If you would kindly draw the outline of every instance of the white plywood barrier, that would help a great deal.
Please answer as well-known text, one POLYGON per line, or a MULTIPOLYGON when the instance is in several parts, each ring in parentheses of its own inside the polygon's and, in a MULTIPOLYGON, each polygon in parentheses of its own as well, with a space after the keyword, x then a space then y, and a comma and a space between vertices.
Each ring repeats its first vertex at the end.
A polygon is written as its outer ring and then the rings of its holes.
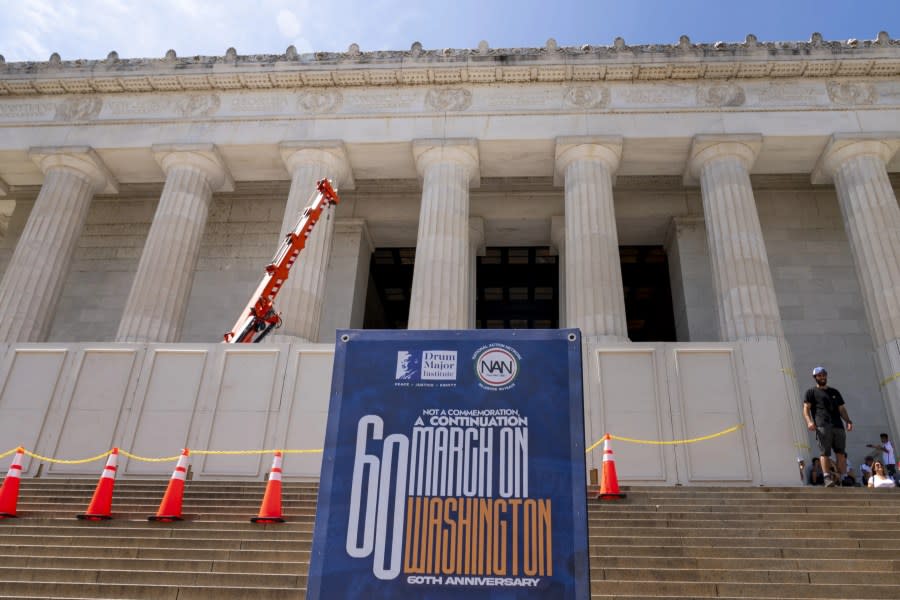
MULTIPOLYGON (((124 426, 123 419, 130 409, 133 398, 133 385, 136 381, 139 369, 135 368, 143 351, 142 347, 117 347, 103 348, 90 347, 77 350, 59 402, 60 413, 63 417, 58 429, 46 428, 41 438, 40 448, 48 448, 49 456, 78 458, 97 455, 118 444, 117 440, 121 439, 120 428, 124 426)), ((100 474, 104 464, 97 463, 75 464, 71 465, 52 463, 47 467, 47 473, 55 475, 100 474)))
MULTIPOLYGON (((226 451, 271 448, 274 444, 273 436, 268 435, 272 414, 278 414, 285 371, 285 358, 289 353, 287 345, 246 346, 242 345, 222 345, 218 347, 217 367, 210 374, 211 392, 206 399, 212 400, 208 406, 210 419, 202 419, 199 423, 197 446, 205 449, 226 451)), ((193 461, 197 474, 215 477, 233 477, 238 476, 261 477, 271 461, 264 461, 263 455, 203 455, 193 461)))
MULTIPOLYGON (((746 423, 741 408, 742 403, 734 348, 708 349, 677 349, 673 350, 676 379, 674 405, 679 408, 673 421, 681 439, 694 439, 727 429, 739 423, 746 423)), ((744 436, 745 430, 701 442, 675 447, 683 455, 686 471, 684 475, 690 482, 730 481, 735 482, 751 480, 750 454, 744 436)))
MULTIPOLYGON (((188 347, 181 348, 161 347, 150 347, 145 356, 141 377, 136 391, 132 418, 124 438, 131 443, 122 443, 134 454, 147 457, 174 456, 182 447, 189 447, 189 436, 200 401, 201 386, 211 351, 208 347, 188 347)), ((137 461, 125 458, 121 461, 120 472, 129 475, 166 475, 172 473, 173 463, 137 461)))
MULTIPOLYGON (((0 450, 22 445, 42 455, 74 460, 99 454, 116 445, 142 457, 176 456, 183 447, 200 450, 316 449, 324 445, 334 352, 332 344, 295 344, 240 346, 220 344, 33 344, 0 348, 0 450)), ((743 430, 691 446, 642 445, 614 442, 619 478, 625 482, 656 484, 756 484, 791 485, 799 483, 789 406, 777 344, 763 341, 734 344, 622 344, 613 346, 585 343, 585 436, 590 444, 606 432, 639 439, 668 440, 704 436, 742 422, 743 430)), ((193 455, 192 472, 195 478, 263 478, 272 461, 268 454, 224 455, 193 455)), ((283 463, 286 477, 318 478, 322 454, 287 454, 283 463)), ((122 477, 168 477, 175 463, 122 459, 119 472, 122 477)), ((81 465, 44 464, 41 475, 98 475, 103 465, 97 461, 81 465)), ((36 460, 26 463, 26 476, 37 476, 36 460)), ((599 466, 600 450, 588 457, 588 466, 599 466)))
MULTIPOLYGON (((47 347, 23 347, 7 349, 0 364, 0 376, 2 380, 0 395, 0 439, 3 443, 0 447, 3 451, 20 445, 28 449, 35 450, 50 412, 50 406, 62 379, 64 365, 69 353, 65 348, 47 347)), ((23 465, 23 473, 27 476, 34 476, 33 460, 26 456, 23 465)))
MULTIPOLYGON (((619 480, 627 483, 704 485, 735 484, 797 485, 796 450, 793 441, 790 399, 784 380, 777 344, 773 340, 736 343, 635 344, 610 346, 588 344, 589 368, 585 374, 586 414, 591 416, 586 428, 587 444, 593 443, 606 432, 619 436, 651 441, 686 440, 705 436, 742 424, 740 431, 692 444, 670 445, 637 444, 621 441, 613 442, 619 480)), ((600 466, 596 450, 588 466, 600 466)))
MULTIPOLYGON (((283 447, 297 449, 320 448, 324 446, 330 393, 333 358, 333 352, 329 350, 303 349, 295 348, 292 352, 285 384, 285 398, 287 405, 281 412, 279 418, 278 440, 283 447)), ((290 454, 285 457, 283 467, 285 476, 319 477, 322 458, 322 454, 290 454)))
MULTIPOLYGON (((632 347, 606 348, 597 350, 599 385, 599 393, 603 399, 602 408, 603 421, 608 432, 640 439, 652 440, 671 439, 670 410, 664 394, 660 394, 660 366, 657 362, 664 359, 654 346, 637 346, 632 347)), ((633 478, 648 481, 664 482, 670 479, 664 446, 628 444, 627 451, 623 445, 615 443, 614 450, 618 468, 633 478)), ((602 453, 602 446, 595 449, 595 453, 602 453)))

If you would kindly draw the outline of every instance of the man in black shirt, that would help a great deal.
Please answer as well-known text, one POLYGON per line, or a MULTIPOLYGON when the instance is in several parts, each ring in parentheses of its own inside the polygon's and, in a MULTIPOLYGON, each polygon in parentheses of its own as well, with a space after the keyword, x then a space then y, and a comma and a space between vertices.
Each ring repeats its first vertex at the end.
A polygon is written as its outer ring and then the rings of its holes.
POLYGON ((837 481, 832 474, 830 455, 833 450, 837 458, 837 473, 844 473, 846 469, 846 437, 844 426, 846 421, 847 431, 852 431, 853 425, 844 406, 844 401, 839 391, 827 385, 827 372, 824 367, 818 366, 813 369, 813 376, 816 382, 816 386, 806 391, 803 412, 809 431, 815 431, 821 457, 821 462, 826 487, 836 486, 837 481))

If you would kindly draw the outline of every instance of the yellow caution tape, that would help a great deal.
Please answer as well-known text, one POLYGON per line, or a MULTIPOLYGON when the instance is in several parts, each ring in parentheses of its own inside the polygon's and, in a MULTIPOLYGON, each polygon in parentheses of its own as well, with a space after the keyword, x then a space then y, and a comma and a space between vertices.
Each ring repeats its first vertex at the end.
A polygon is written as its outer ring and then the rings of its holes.
POLYGON ((111 452, 110 450, 96 456, 83 459, 68 460, 51 458, 36 454, 26 449, 24 453, 29 456, 45 462, 64 464, 82 464, 96 461, 107 457, 111 452))
POLYGON ((883 387, 892 382, 898 379, 900 379, 900 372, 898 372, 885 379, 880 382, 880 385, 883 387))
MULTIPOLYGON (((650 440, 643 440, 608 434, 610 439, 620 441, 640 444, 657 445, 674 445, 694 443, 711 439, 729 434, 742 428, 744 424, 739 424, 722 431, 712 434, 700 437, 689 439, 664 441, 650 440)), ((586 449, 585 453, 587 454, 603 442, 605 438, 602 438, 586 449)))
POLYGON ((170 462, 175 461, 179 459, 181 455, 177 455, 169 457, 161 457, 155 458, 138 456, 124 450, 120 449, 118 453, 131 459, 146 462, 170 462))
MULTIPOLYGON (((277 451, 287 454, 317 454, 322 453, 324 449, 288 449, 274 450, 191 450, 190 453, 196 455, 253 455, 272 454, 277 451)), ((53 458, 40 455, 24 449, 25 454, 41 461, 60 464, 84 464, 106 458, 112 451, 107 451, 99 455, 83 459, 70 460, 53 458)), ((167 457, 146 457, 133 454, 120 448, 118 453, 134 460, 146 462, 172 462, 178 460, 181 454, 167 457)), ((1 454, 0 460, 16 452, 19 448, 14 448, 1 454)))

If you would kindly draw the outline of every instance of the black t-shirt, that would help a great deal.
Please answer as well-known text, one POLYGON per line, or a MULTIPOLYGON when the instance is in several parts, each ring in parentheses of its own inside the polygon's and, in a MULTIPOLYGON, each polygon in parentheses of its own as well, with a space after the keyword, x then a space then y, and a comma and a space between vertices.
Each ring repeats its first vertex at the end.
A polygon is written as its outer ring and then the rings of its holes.
POLYGON ((806 392, 804 403, 810 404, 813 418, 817 427, 829 426, 835 428, 843 429, 843 422, 840 415, 839 407, 845 404, 840 392, 834 388, 828 387, 821 389, 817 387, 812 387, 806 392))

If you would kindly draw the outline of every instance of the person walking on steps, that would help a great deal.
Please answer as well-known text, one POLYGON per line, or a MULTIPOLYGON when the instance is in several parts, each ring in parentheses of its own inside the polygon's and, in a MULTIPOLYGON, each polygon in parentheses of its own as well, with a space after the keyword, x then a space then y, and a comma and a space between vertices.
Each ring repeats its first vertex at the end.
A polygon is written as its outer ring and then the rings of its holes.
POLYGON ((816 382, 815 386, 807 390, 804 399, 803 412, 809 431, 815 431, 821 458, 821 464, 824 474, 825 487, 832 487, 840 483, 834 477, 830 456, 833 450, 837 460, 837 473, 844 473, 846 469, 846 433, 844 427, 846 422, 846 431, 852 431, 853 424, 848 415, 843 398, 838 390, 827 385, 827 372, 824 367, 818 366, 813 369, 812 375, 816 382))

